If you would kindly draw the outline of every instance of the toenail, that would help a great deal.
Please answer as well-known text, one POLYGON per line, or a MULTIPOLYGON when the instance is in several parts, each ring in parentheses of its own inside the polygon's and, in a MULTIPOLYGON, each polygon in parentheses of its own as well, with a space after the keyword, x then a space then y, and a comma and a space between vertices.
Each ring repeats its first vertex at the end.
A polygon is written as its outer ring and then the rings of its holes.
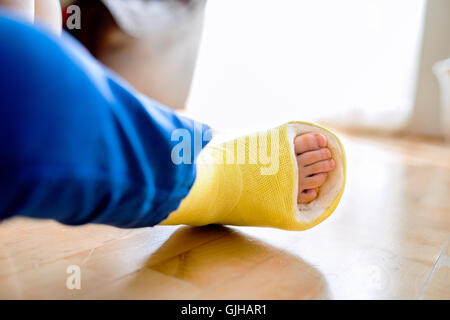
POLYGON ((324 145, 325 147, 326 143, 326 137, 320 133, 315 133, 315 135, 318 139, 319 137, 319 145, 324 145))
POLYGON ((320 133, 316 133, 314 134, 317 138, 318 137, 324 138, 324 136, 320 133))
POLYGON ((332 158, 330 161, 330 166, 333 167, 335 166, 335 162, 332 158))

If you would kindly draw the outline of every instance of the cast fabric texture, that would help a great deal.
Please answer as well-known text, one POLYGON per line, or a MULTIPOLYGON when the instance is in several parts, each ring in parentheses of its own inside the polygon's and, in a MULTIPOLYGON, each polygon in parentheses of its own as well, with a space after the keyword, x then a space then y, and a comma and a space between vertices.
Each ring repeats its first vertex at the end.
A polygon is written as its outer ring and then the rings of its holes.
POLYGON ((213 224, 271 227, 289 230, 305 230, 315 226, 327 218, 336 208, 344 191, 346 171, 345 152, 339 139, 330 131, 315 124, 300 122, 290 122, 274 129, 235 139, 215 146, 212 141, 200 154, 197 161, 197 178, 189 194, 182 202, 179 208, 160 224, 165 225, 184 224, 198 226, 213 224), (298 182, 298 170, 293 140, 296 136, 311 131, 322 133, 328 138, 328 145, 336 164, 335 170, 329 172, 327 181, 321 186, 318 197, 308 204, 297 204, 298 182), (261 159, 267 160, 268 154, 272 155, 266 163, 261 163, 261 159))
POLYGON ((178 129, 184 130, 193 136, 202 136, 209 130, 207 126, 177 115, 171 110, 140 94, 116 75, 96 61, 78 42, 65 33, 59 38, 6 12, 0 10, 0 220, 15 216, 54 219, 65 224, 74 225, 89 223, 99 223, 122 227, 144 227, 156 225, 177 208, 181 200, 186 197, 195 179, 196 172, 194 163, 198 152, 206 145, 207 141, 201 141, 198 147, 193 145, 189 163, 174 164, 171 158, 171 151, 177 142, 172 139, 172 133, 178 129))

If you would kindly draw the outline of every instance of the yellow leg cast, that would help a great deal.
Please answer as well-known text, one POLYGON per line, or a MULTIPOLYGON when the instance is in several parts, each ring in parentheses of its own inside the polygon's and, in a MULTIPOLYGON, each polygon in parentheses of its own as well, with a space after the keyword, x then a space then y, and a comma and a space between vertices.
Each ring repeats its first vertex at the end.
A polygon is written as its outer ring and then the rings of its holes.
POLYGON ((217 145, 209 145, 200 153, 197 164, 197 178, 189 194, 181 203, 178 209, 170 214, 161 224, 166 225, 186 224, 196 226, 211 224, 226 224, 231 225, 273 227, 289 230, 303 230, 311 228, 326 219, 336 208, 344 191, 346 168, 345 155, 343 147, 339 140, 332 132, 315 124, 300 122, 290 122, 274 129, 235 139, 229 142, 217 145), (328 147, 336 164, 335 170, 329 172, 327 181, 321 186, 318 197, 308 204, 297 204, 298 184, 298 170, 293 141, 296 136, 312 131, 324 134, 328 140, 328 147))

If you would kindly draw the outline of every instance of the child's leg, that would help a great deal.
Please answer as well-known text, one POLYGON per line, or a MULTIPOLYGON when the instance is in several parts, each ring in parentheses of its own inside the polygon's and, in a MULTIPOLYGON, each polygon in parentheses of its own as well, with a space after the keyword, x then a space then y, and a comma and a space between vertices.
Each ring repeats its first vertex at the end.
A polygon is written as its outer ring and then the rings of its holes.
POLYGON ((200 153, 197 168, 197 178, 190 193, 182 202, 178 210, 172 213, 162 224, 187 224, 191 225, 224 224, 274 227, 291 230, 303 230, 313 227, 329 216, 335 209, 342 194, 345 182, 345 160, 343 148, 336 136, 327 130, 313 124, 293 122, 268 131, 236 139, 219 145, 211 144, 200 153))
MULTIPOLYGON (((291 123, 261 134, 231 143, 252 161, 240 160, 228 162, 228 156, 235 157, 231 144, 212 146, 200 154, 201 162, 198 166, 198 176, 190 192, 195 176, 195 166, 191 163, 174 164, 171 153, 177 143, 172 138, 172 133, 178 129, 186 131, 191 137, 202 136, 205 128, 196 128, 192 121, 178 116, 157 103, 142 96, 99 64, 76 43, 64 36, 59 39, 12 19, 0 16, 0 137, 0 219, 18 215, 40 218, 51 218, 69 224, 96 222, 125 227, 139 227, 153 225, 164 219, 171 213, 165 224, 182 223, 197 225, 215 223, 279 227, 294 230, 306 229, 325 219, 336 207, 343 190, 345 174, 345 164, 342 147, 336 137, 325 129, 302 123, 291 123), (325 145, 329 150, 337 168, 329 160, 325 145), (327 182, 323 182, 325 172, 329 172, 327 182), (179 209, 173 212, 184 197, 179 209)), ((189 157, 192 161, 196 156, 193 146, 194 153, 189 157)))
MULTIPOLYGON (((169 109, 141 95, 128 85, 101 65, 79 44, 66 35, 56 37, 31 25, 6 16, 0 9, 0 220, 19 215, 38 218, 51 218, 67 224, 101 223, 124 227, 144 227, 157 224, 176 208, 189 191, 195 179, 195 166, 191 163, 177 165, 172 162, 171 151, 177 142, 172 140, 171 134, 177 129, 201 137, 207 127, 177 115, 169 109)), ((194 150, 202 148, 206 142, 202 141, 194 150)), ((195 151, 189 159, 194 160, 196 156, 195 151)))

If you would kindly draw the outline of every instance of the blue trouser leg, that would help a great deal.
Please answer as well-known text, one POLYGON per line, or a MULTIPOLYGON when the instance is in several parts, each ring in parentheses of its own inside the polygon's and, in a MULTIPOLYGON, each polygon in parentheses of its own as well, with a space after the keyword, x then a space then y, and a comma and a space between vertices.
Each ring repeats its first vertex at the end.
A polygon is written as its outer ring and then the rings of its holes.
MULTIPOLYGON (((66 224, 100 223, 123 227, 141 227, 155 225, 167 217, 188 193, 195 179, 195 155, 207 143, 201 139, 199 148, 192 147, 191 161, 175 164, 171 158, 171 151, 178 141, 173 141, 172 133, 177 129, 183 129, 191 135, 202 136, 209 127, 177 115, 171 110, 140 94, 99 63, 72 38, 65 34, 59 39, 35 27, 6 16, 0 12, 0 220, 18 215, 39 218, 51 218, 66 224)), ((199 141, 193 138, 191 144, 199 141)))

